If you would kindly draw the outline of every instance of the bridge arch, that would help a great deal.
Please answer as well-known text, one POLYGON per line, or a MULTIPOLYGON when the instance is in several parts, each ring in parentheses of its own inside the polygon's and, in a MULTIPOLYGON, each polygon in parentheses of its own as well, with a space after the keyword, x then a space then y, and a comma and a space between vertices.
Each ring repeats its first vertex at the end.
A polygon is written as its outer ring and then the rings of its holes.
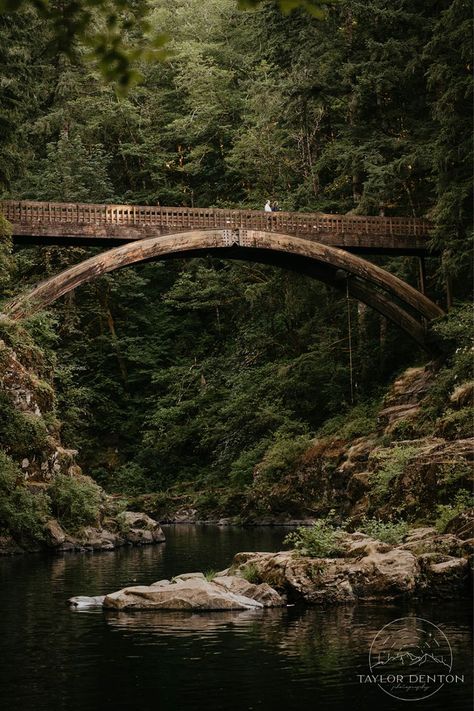
POLYGON ((443 314, 442 309, 424 295, 396 276, 358 256, 337 248, 306 239, 279 233, 242 229, 215 229, 211 230, 196 230, 134 241, 98 254, 47 279, 9 303, 4 312, 10 318, 20 320, 41 310, 60 297, 84 283, 111 271, 150 260, 211 254, 222 257, 269 263, 305 273, 336 288, 345 290, 356 299, 367 304, 391 320, 428 351, 437 350, 429 338, 428 323, 443 314))

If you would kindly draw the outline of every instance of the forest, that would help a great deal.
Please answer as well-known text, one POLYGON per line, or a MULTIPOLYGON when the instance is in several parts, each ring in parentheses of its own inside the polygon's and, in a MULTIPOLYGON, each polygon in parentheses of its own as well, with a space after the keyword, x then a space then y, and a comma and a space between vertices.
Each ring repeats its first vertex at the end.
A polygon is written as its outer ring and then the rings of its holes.
MULTIPOLYGON (((471 378, 472 188, 472 6, 465 0, 343 0, 312 16, 302 6, 285 15, 276 2, 263 2, 244 12, 234 0, 149 0, 145 23, 125 24, 129 45, 144 45, 150 35, 161 37, 154 60, 137 54, 125 86, 112 71, 104 78, 106 59, 93 57, 85 37, 58 52, 55 25, 31 3, 21 3, 15 13, 0 13, 0 195, 1 199, 263 209, 266 199, 277 200, 283 210, 368 215, 427 217, 434 225, 427 268, 429 296, 450 312, 433 327, 444 340, 444 356, 419 428, 398 437, 415 440, 439 430, 449 392, 471 378), (445 301, 449 283, 452 303, 445 301)), ((76 464, 108 493, 158 502, 167 498, 192 500, 204 513, 237 514, 250 498, 260 512, 270 490, 294 473, 317 437, 337 435, 348 440, 372 433, 387 386, 407 367, 422 367, 430 358, 394 326, 368 308, 299 273, 250 262, 240 263, 210 258, 148 263, 96 279, 23 324, 1 320, 0 339, 36 377, 46 404, 41 424, 17 412, 4 380, 0 398, 0 487, 9 493, 0 504, 0 515, 12 519, 21 461, 39 456, 52 434, 76 453, 76 464)), ((0 252, 0 306, 31 284, 95 253, 95 248, 12 246, 8 224, 3 218, 0 252)), ((415 257, 369 257, 417 287, 419 263, 415 257)), ((465 409, 442 430, 448 438, 470 436, 472 422, 465 409)))

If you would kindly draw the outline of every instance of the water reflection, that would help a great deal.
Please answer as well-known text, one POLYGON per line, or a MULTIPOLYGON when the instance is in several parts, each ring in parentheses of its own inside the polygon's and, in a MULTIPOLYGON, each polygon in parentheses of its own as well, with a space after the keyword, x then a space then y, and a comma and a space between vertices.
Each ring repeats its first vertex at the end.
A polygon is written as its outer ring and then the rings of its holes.
POLYGON ((130 585, 149 584, 155 580, 155 571, 162 570, 166 544, 138 547, 133 549, 127 548, 121 548, 115 551, 103 551, 92 553, 82 553, 76 554, 64 553, 48 560, 52 585, 64 586, 64 581, 77 582, 76 595, 100 595, 130 585))
POLYGON ((170 634, 180 636, 193 635, 197 633, 204 635, 213 633, 217 630, 221 631, 231 627, 243 631, 250 625, 267 617, 267 613, 261 610, 248 610, 244 611, 226 611, 193 613, 189 612, 159 611, 126 612, 104 611, 104 617, 108 624, 116 630, 123 630, 152 635, 170 634))
MULTIPOLYGON (((350 605, 334 607, 328 609, 295 607, 260 610, 205 612, 198 613, 175 611, 104 611, 104 618, 109 626, 116 631, 122 630, 151 638, 155 636, 169 635, 185 637, 199 634, 202 638, 231 630, 234 635, 253 635, 270 648, 284 654, 298 657, 303 661, 320 666, 323 662, 326 666, 347 656, 349 649, 351 655, 360 653, 366 656, 378 631, 388 622, 403 614, 413 619, 413 636, 416 632, 415 627, 416 610, 397 606, 382 607, 375 605, 362 606, 350 605)), ((469 624, 462 624, 457 620, 455 624, 440 624, 450 641, 454 653, 462 656, 471 644, 471 630, 469 624)), ((455 612, 456 605, 451 603, 451 612, 455 612)), ((85 614, 78 610, 74 614, 85 614)))

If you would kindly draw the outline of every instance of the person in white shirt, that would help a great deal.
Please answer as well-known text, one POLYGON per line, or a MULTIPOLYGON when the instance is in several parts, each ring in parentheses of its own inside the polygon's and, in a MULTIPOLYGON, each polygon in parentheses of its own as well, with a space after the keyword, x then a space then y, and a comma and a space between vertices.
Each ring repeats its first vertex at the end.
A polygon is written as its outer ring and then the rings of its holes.
POLYGON ((271 212, 272 210, 270 200, 267 200, 264 207, 264 211, 267 212, 271 212))

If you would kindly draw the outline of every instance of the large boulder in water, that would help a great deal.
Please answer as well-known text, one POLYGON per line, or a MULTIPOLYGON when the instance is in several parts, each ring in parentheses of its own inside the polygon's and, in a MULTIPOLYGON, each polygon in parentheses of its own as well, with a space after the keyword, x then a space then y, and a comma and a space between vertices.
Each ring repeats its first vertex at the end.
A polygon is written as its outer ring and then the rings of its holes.
POLYGON ((463 557, 454 557, 449 555, 433 552, 420 555, 419 560, 423 574, 423 586, 430 594, 441 598, 452 599, 458 591, 463 591, 467 595, 469 590, 470 568, 468 559, 463 557))
POLYGON ((235 556, 232 571, 238 575, 245 574, 245 569, 251 568, 261 581, 269 581, 279 590, 284 590, 292 600, 299 600, 312 604, 329 604, 353 602, 357 600, 390 600, 407 596, 414 593, 420 572, 416 557, 408 551, 398 549, 386 550, 387 546, 368 538, 355 558, 313 558, 300 556, 291 551, 272 553, 242 553, 235 556))
POLYGON ((85 526, 80 532, 74 540, 75 542, 86 550, 112 550, 118 545, 118 536, 112 532, 105 529, 89 526, 85 526))
POLYGON ((146 514, 141 512, 126 511, 122 514, 123 528, 126 533, 123 534, 126 540, 134 544, 147 544, 161 542, 165 542, 165 536, 158 522, 146 514))
POLYGON ((230 569, 231 576, 246 578, 250 572, 253 579, 261 583, 267 582, 280 593, 285 593, 291 601, 301 601, 311 604, 331 604, 364 601, 383 601, 407 598, 418 595, 451 598, 468 593, 469 582, 469 556, 473 551, 474 539, 463 540, 451 534, 438 534, 434 528, 423 527, 406 534, 404 544, 394 545, 379 541, 359 532, 344 535, 339 542, 338 555, 331 557, 306 557, 295 551, 286 551, 274 553, 250 552, 236 554, 230 569))
POLYGON ((48 520, 44 527, 45 538, 46 544, 54 548, 58 548, 62 546, 66 539, 66 534, 56 519, 53 518, 48 520))
POLYGON ((205 611, 218 610, 240 610, 261 609, 265 606, 284 605, 284 599, 268 586, 256 586, 242 581, 243 585, 238 582, 234 585, 228 580, 220 579, 210 582, 203 578, 194 576, 172 581, 160 581, 150 586, 140 586, 128 587, 106 596, 103 605, 107 609, 125 610, 138 609, 183 610, 205 611), (239 589, 256 596, 252 597, 240 593, 239 589), (261 598, 264 602, 258 601, 257 597, 261 598))

